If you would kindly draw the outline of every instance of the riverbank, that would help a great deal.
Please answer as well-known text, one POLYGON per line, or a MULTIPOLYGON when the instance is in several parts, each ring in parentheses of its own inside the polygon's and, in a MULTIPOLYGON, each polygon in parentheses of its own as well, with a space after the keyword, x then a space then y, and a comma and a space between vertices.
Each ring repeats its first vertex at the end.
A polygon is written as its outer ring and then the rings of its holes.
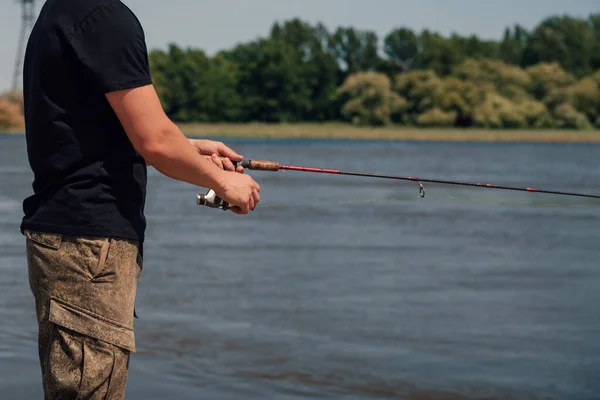
POLYGON ((304 138, 319 139, 389 140, 394 141, 453 141, 460 142, 473 141, 496 142, 561 142, 600 143, 600 130, 579 131, 573 130, 497 130, 475 129, 435 129, 392 127, 373 128, 367 127, 359 127, 343 124, 292 124, 286 125, 257 123, 259 124, 178 124, 186 136, 259 138, 286 139, 304 138))
MULTIPOLYGON (((388 127, 375 128, 367 127, 356 127, 351 125, 330 123, 326 124, 271 124, 258 123, 254 124, 177 124, 188 137, 260 138, 271 139, 341 139, 364 140, 417 141, 488 142, 531 142, 600 143, 600 130, 498 130, 476 129, 428 129, 422 128, 388 127)), ((22 134, 18 131, 11 131, 3 133, 22 134)))

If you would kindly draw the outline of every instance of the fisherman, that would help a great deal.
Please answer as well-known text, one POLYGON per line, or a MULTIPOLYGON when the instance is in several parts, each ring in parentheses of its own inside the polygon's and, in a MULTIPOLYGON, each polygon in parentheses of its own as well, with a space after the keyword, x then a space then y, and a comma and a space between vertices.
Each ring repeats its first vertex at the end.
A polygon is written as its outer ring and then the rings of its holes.
POLYGON ((133 323, 137 281, 142 269, 144 235, 146 226, 144 211, 148 165, 152 166, 168 177, 212 190, 231 205, 235 214, 248 214, 260 201, 260 186, 231 161, 241 161, 243 157, 220 142, 187 139, 165 114, 152 83, 143 28, 133 12, 118 0, 46 0, 27 45, 24 69, 24 98, 28 157, 34 176, 33 195, 25 200, 21 232, 25 235, 30 286, 34 296, 38 323, 39 356, 46 399, 124 399, 130 353, 136 351, 133 323))

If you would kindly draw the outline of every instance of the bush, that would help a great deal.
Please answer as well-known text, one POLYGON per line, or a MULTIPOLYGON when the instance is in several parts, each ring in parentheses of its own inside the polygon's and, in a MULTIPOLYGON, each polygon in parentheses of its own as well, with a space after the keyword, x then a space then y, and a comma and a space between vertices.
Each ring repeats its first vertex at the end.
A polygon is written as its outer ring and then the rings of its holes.
POLYGON ((433 97, 435 92, 440 86, 442 81, 433 70, 417 70, 397 75, 395 80, 394 89, 396 93, 407 100, 407 112, 413 116, 423 113, 433 107, 433 97))
POLYGON ((417 119, 417 124, 422 127, 451 127, 455 125, 456 120, 458 113, 455 111, 444 111, 438 108, 433 108, 418 116, 417 119))
POLYGON ((558 89, 567 87, 575 83, 575 77, 566 71, 558 63, 555 62, 551 63, 541 63, 534 66, 530 67, 525 70, 530 78, 529 92, 537 99, 541 101, 548 102, 547 96, 558 89))
POLYGON ((434 92, 432 101, 433 106, 447 112, 452 111, 456 113, 456 125, 463 126, 467 126, 471 125, 473 116, 474 109, 485 100, 486 96, 485 89, 476 85, 472 82, 464 81, 454 77, 450 77, 443 80, 434 92))
POLYGON ((530 99, 518 104, 518 108, 525 119, 527 126, 533 128, 551 128, 553 123, 551 115, 547 108, 543 103, 530 99))
POLYGON ((575 84, 567 88, 566 95, 569 103, 573 108, 587 117, 590 122, 595 121, 600 115, 600 87, 594 78, 590 76, 582 79, 575 84))
POLYGON ((523 70, 519 67, 507 64, 499 60, 489 59, 477 59, 469 58, 456 68, 453 75, 465 81, 479 85, 492 84, 498 93, 506 97, 513 98, 518 97, 521 99, 527 96, 527 89, 531 82, 530 76, 523 70))
POLYGON ((479 127, 490 128, 523 128, 527 127, 527 122, 526 118, 520 110, 518 106, 506 98, 496 93, 492 93, 487 96, 486 100, 475 109, 473 119, 474 125, 479 127))
POLYGON ((24 124, 22 100, 22 94, 12 92, 0 95, 0 129, 5 130, 19 130, 24 129, 24 124))
POLYGON ((401 113, 407 106, 406 100, 392 91, 390 79, 386 75, 372 72, 366 72, 350 75, 339 89, 338 94, 349 98, 342 109, 342 114, 356 125, 385 125, 390 123, 392 115, 401 113))
POLYGON ((569 104, 563 103, 557 107, 554 111, 554 115, 555 125, 557 128, 570 129, 589 129, 592 127, 589 121, 584 114, 579 112, 569 104))

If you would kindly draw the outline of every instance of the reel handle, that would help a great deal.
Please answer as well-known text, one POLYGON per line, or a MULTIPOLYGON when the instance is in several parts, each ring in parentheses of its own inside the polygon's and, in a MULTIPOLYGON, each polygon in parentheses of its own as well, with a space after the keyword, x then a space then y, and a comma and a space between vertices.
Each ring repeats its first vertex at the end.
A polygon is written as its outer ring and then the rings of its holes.
POLYGON ((226 211, 231 209, 230 205, 218 196, 216 194, 211 188, 206 194, 197 194, 197 205, 201 205, 226 211))

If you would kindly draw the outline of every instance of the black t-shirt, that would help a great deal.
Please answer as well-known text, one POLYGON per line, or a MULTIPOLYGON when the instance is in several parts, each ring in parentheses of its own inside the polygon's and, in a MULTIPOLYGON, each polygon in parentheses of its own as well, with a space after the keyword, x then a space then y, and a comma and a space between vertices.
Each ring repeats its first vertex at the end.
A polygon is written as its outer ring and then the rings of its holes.
POLYGON ((134 14, 119 0, 47 0, 42 9, 30 37, 26 52, 24 70, 24 92, 26 135, 29 161, 34 174, 33 195, 23 201, 24 215, 21 228, 30 230, 80 236, 103 236, 127 238, 143 242, 146 225, 144 214, 147 173, 145 161, 132 145, 104 94, 110 92, 152 84, 143 29, 134 14))

